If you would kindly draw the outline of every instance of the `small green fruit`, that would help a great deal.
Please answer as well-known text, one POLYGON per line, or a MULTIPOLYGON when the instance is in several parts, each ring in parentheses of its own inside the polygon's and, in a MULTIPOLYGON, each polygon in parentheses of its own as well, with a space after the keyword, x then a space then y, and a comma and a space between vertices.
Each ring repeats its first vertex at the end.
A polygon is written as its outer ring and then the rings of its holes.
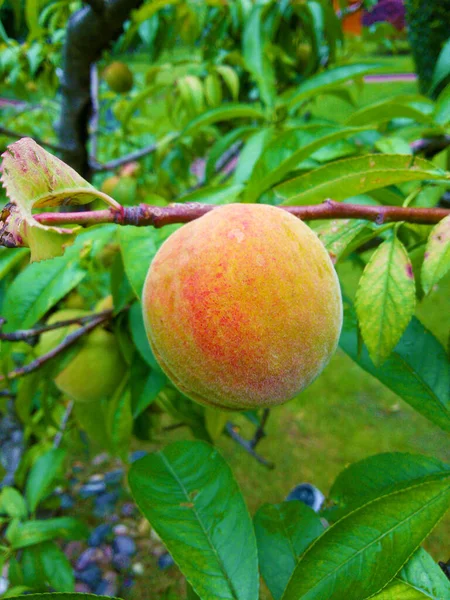
MULTIPOLYGON (((126 369, 125 364, 113 334, 99 327, 83 337, 79 345, 79 350, 69 364, 56 376, 54 381, 59 390, 77 402, 94 402, 113 394, 122 380, 126 369)), ((39 354, 46 353, 62 341, 68 334, 77 329, 79 325, 73 325, 47 332, 42 335, 37 349, 39 354)), ((47 320, 48 324, 83 316, 88 315, 87 311, 71 309, 56 312, 47 320)))
POLYGON ((110 64, 103 72, 103 77, 111 90, 117 93, 127 93, 133 88, 133 74, 127 65, 121 62, 117 61, 110 64))

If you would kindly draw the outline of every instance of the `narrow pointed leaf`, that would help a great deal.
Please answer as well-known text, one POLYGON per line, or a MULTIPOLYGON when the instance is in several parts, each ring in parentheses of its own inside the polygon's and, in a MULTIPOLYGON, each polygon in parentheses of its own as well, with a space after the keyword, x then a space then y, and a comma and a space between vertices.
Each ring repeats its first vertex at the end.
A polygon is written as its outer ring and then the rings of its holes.
POLYGON ((381 367, 375 367, 364 344, 360 348, 356 315, 353 304, 346 298, 344 304, 344 321, 339 344, 342 349, 360 366, 375 377, 425 417, 446 431, 450 431, 450 397, 448 391, 450 387, 450 372, 446 351, 436 338, 422 324, 419 320, 413 317, 404 334, 392 353, 381 367))
POLYGON ((314 230, 326 248, 334 264, 340 259, 349 245, 368 225, 367 221, 355 219, 353 220, 347 219, 331 220, 314 228, 314 230))
POLYGON ((204 442, 175 442, 163 450, 136 461, 131 467, 129 481, 132 493, 139 507, 163 541, 196 593, 204 600, 258 600, 258 578, 256 540, 248 510, 228 465, 216 450, 204 442))
POLYGON ((427 124, 432 123, 432 117, 426 112, 421 111, 412 104, 414 103, 401 102, 401 98, 395 99, 384 100, 362 108, 354 112, 346 121, 346 125, 357 126, 372 124, 378 124, 390 121, 397 118, 404 118, 411 119, 419 123, 423 123, 427 124))
POLYGON ((411 262, 404 247, 397 237, 395 236, 382 243, 372 256, 365 268, 359 284, 356 296, 356 310, 363 339, 376 366, 380 366, 390 354, 400 339, 413 315, 415 308, 415 285, 411 262))
POLYGON ((346 514, 380 496, 429 480, 439 479, 450 475, 450 465, 433 458, 427 456, 396 452, 390 452, 371 456, 350 465, 338 475, 330 491, 329 496, 339 507, 339 516, 346 514))
POLYGON ((351 513, 326 530, 303 554, 293 574, 283 595, 283 600, 360 600, 378 592, 395 576, 450 506, 450 476, 440 481, 427 482, 386 495, 371 502, 351 513))
POLYGON ((338 140, 349 138, 365 128, 341 128, 337 129, 323 126, 302 130, 295 130, 286 132, 274 140, 266 149, 256 164, 249 181, 246 196, 246 202, 255 202, 262 193, 281 181, 289 172, 293 170, 304 160, 309 157, 318 149, 338 140))
POLYGON ((328 198, 336 200, 341 200, 373 190, 408 181, 432 179, 450 180, 448 175, 428 161, 404 155, 375 154, 341 160, 328 164, 282 184, 274 189, 277 195, 285 205, 302 205, 318 203, 328 198))
POLYGON ((422 286, 426 294, 429 293, 433 286, 437 284, 450 268, 450 214, 437 224, 430 233, 425 252, 421 275, 422 286))
POLYGON ((264 114, 261 109, 245 104, 225 104, 224 106, 207 111, 190 121, 182 133, 182 135, 194 135, 203 128, 218 122, 238 119, 241 118, 264 120, 264 114))
POLYGON ((391 583, 379 593, 374 596, 372 596, 373 600, 442 600, 450 597, 450 582, 441 569, 424 549, 419 548, 391 583))
POLYGON ((288 99, 288 105, 291 110, 295 110, 299 103, 334 88, 340 84, 351 79, 357 78, 369 72, 378 68, 378 65, 362 64, 353 64, 339 67, 325 71, 317 75, 310 77, 300 85, 288 99))
POLYGON ((264 504, 257 512, 254 518, 255 531, 257 540, 259 561, 262 576, 274 599, 279 600, 298 562, 299 558, 313 540, 323 533, 324 528, 318 515, 310 508, 299 501, 291 501, 274 505, 264 504))
POLYGON ((88 529, 84 523, 72 517, 59 517, 46 520, 32 520, 17 524, 12 530, 8 530, 5 536, 10 543, 13 549, 18 549, 36 544, 57 538, 72 539, 85 539, 88 535, 88 529))
POLYGON ((34 512, 39 502, 43 499, 50 493, 52 485, 56 478, 61 472, 67 452, 61 448, 51 449, 51 450, 40 456, 31 469, 26 482, 25 495, 30 511, 34 512))

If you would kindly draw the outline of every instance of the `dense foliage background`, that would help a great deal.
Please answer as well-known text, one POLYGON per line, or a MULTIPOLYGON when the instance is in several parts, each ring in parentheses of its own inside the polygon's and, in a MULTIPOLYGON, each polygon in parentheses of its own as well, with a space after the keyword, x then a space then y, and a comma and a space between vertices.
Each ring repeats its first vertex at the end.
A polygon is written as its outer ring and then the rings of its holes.
POLYGON ((0 0, 0 148, 31 136, 40 146, 17 145, 4 155, 1 192, 0 257, 1 370, 0 391, 0 595, 16 596, 24 592, 76 591, 133 598, 293 598, 421 598, 445 599, 450 592, 444 564, 448 557, 450 389, 450 227, 448 185, 450 118, 448 2, 429 2, 401 2, 259 1, 124 1, 0 0), (344 296, 344 325, 339 349, 322 375, 294 401, 268 412, 226 413, 197 405, 177 391, 156 362, 145 336, 140 303, 143 281, 157 248, 180 224, 155 228, 116 224, 104 214, 106 196, 137 213, 140 202, 165 210, 170 204, 256 202, 285 206, 318 206, 327 199, 359 207, 353 219, 308 219, 334 261, 344 296), (319 516, 300 502, 283 502, 290 490, 303 480, 315 484, 327 497, 319 516), (94 210, 93 227, 63 230, 64 216, 43 226, 31 214, 94 210), (70 391, 61 389, 61 374, 78 360, 70 391), (76 180, 42 151, 43 147, 79 172, 76 180), (103 334, 101 352, 89 348, 90 328, 103 334), (46 323, 69 319, 75 322, 45 334, 46 323), (428 221, 414 219, 417 208, 428 209, 428 221), (385 207, 406 209, 391 221, 385 207), (55 173, 50 186, 43 173, 55 173), (263 582, 258 593, 258 563, 263 582))

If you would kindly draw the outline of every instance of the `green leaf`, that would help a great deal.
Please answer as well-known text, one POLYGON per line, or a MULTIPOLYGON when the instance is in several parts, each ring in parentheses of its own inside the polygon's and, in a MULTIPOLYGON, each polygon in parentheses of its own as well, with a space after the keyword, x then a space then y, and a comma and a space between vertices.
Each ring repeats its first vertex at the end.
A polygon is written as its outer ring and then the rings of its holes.
POLYGON ((208 432, 212 440, 214 441, 218 439, 222 433, 229 418, 229 412, 220 410, 208 405, 205 409, 205 425, 208 432))
POLYGON ((433 164, 425 160, 402 155, 382 155, 378 154, 340 160, 326 165, 289 181, 275 188, 276 195, 287 205, 302 205, 318 203, 329 197, 335 200, 343 200, 349 197, 402 182, 429 179, 449 179, 445 172, 435 168, 433 164))
POLYGON ((434 69, 430 90, 430 94, 437 89, 436 88, 450 76, 450 39, 448 39, 444 45, 443 45, 434 69))
POLYGON ((12 600, 99 600, 121 600, 115 597, 107 596, 102 596, 94 594, 76 593, 44 593, 42 594, 31 594, 16 596, 7 596, 12 600))
POLYGON ((31 520, 21 524, 17 522, 13 528, 8 530, 5 536, 11 544, 12 548, 16 550, 22 548, 46 541, 52 540, 56 538, 61 538, 73 540, 80 539, 86 539, 89 533, 85 524, 75 518, 67 517, 60 517, 47 520, 31 520))
POLYGON ((244 186, 241 184, 227 184, 215 186, 213 185, 203 187, 200 189, 185 195, 180 198, 179 201, 184 203, 197 202, 209 204, 228 204, 236 201, 244 186))
POLYGON ((242 118, 246 118, 254 120, 264 120, 264 113, 259 108, 245 104, 236 104, 230 103, 208 111, 190 121, 182 133, 182 135, 194 135, 199 132, 205 127, 217 122, 233 120, 242 118))
POLYGON ((127 461, 133 424, 133 418, 131 410, 131 392, 126 380, 120 386, 117 391, 108 403, 107 428, 113 454, 117 454, 125 463, 127 461))
POLYGON ((24 548, 22 551, 21 562, 23 577, 23 584, 30 589, 42 591, 46 589, 46 580, 44 575, 40 558, 40 552, 42 547, 41 543, 36 545, 24 548))
POLYGON ((72 566, 62 550, 53 542, 47 542, 39 546, 39 556, 44 576, 50 587, 61 592, 73 592, 75 587, 74 573, 72 566))
POLYGON ((216 166, 219 160, 224 154, 234 143, 244 140, 255 131, 254 126, 248 126, 244 127, 239 127, 220 137, 209 150, 206 166, 205 175, 206 181, 209 181, 215 172, 216 166))
POLYGON ((233 99, 236 103, 239 95, 239 78, 235 70, 231 67, 227 65, 216 65, 216 70, 221 76, 224 82, 228 88, 233 99))
POLYGON ((431 124, 433 119, 429 114, 418 109, 410 102, 401 102, 401 97, 394 97, 393 99, 383 100, 362 108, 352 113, 350 117, 344 123, 350 126, 376 125, 387 122, 397 118, 402 118, 411 119, 418 123, 431 124))
POLYGON ((129 322, 132 339, 140 355, 149 366, 156 370, 161 370, 153 354, 147 337, 144 324, 141 304, 139 302, 135 302, 129 310, 129 322))
POLYGON ((318 515, 309 507, 299 501, 291 501, 273 505, 267 504, 262 506, 255 515, 254 524, 258 548, 259 563, 262 576, 274 599, 280 600, 300 557, 314 539, 324 532, 324 528, 318 515))
POLYGON ((313 227, 313 229, 326 248, 334 264, 336 264, 343 255, 349 245, 368 225, 367 221, 355 219, 340 219, 330 221, 313 227))
POLYGON ((395 235, 381 244, 373 254, 365 268, 357 290, 355 306, 363 339, 369 351, 370 356, 376 366, 380 366, 388 357, 400 339, 412 317, 415 309, 415 285, 411 262, 405 248, 397 237, 395 235))
POLYGON ((439 95, 435 104, 434 121, 440 125, 445 125, 450 122, 450 85, 449 83, 439 95))
POLYGON ((275 74, 271 63, 268 57, 264 36, 262 20, 263 6, 259 4, 255 4, 246 22, 242 36, 243 52, 243 56, 246 68, 253 76, 258 86, 261 100, 268 106, 272 106, 274 102, 275 90, 275 74))
POLYGON ((329 496, 339 507, 338 514, 342 516, 383 495, 429 480, 439 479, 450 474, 450 466, 436 459, 427 456, 396 452, 390 452, 371 456, 350 465, 338 475, 330 491, 329 496))
POLYGON ((61 472, 67 452, 62 449, 59 448, 51 450, 40 456, 31 469, 28 475, 25 490, 25 496, 31 513, 35 511, 40 501, 46 497, 52 490, 52 485, 61 472))
POLYGON ((421 274, 421 280, 422 286, 426 294, 430 292, 434 285, 438 283, 450 268, 450 215, 439 222, 433 229, 430 234, 427 244, 424 257, 421 274))
POLYGON ((356 316, 353 305, 348 299, 344 299, 344 320, 339 345, 359 365, 407 402, 418 412, 446 431, 450 431, 450 400, 448 392, 450 388, 450 371, 448 367, 448 358, 445 350, 435 337, 414 316, 393 352, 381 368, 375 367, 369 357, 367 349, 364 344, 360 349, 356 316))
POLYGON ((136 403, 132 405, 133 418, 135 418, 145 411, 148 406, 155 400, 158 395, 167 384, 167 378, 163 372, 158 370, 152 369, 152 370, 146 381, 142 391, 139 395, 136 403))
POLYGON ((304 101, 336 87, 338 85, 351 79, 358 78, 369 72, 378 68, 378 65, 362 64, 351 65, 343 66, 328 70, 308 78, 300 85, 288 99, 288 106, 293 113, 300 103, 304 101))
POLYGON ((24 248, 10 249, 12 248, 0 248, 0 280, 4 278, 10 271, 28 255, 28 250, 24 248))
POLYGON ((439 567, 425 550, 419 548, 391 583, 378 594, 371 597, 375 600, 441 600, 450 597, 450 582, 439 567))
POLYGON ((340 139, 349 138, 365 128, 335 128, 314 126, 310 128, 288 131, 274 139, 265 149, 262 155, 257 162, 249 180, 245 198, 247 202, 256 202, 261 194, 282 180, 289 172, 293 170, 304 160, 309 157, 318 149, 340 139))
POLYGON ((344 598, 348 600, 360 600, 378 592, 394 577, 447 510, 450 502, 450 474, 445 479, 424 483, 382 496, 351 513, 326 530, 304 553, 294 571, 283 596, 283 600, 335 600, 344 598))
POLYGON ((254 134, 249 137, 244 146, 240 152, 236 169, 233 177, 233 181, 238 184, 243 184, 251 177, 254 166, 258 159, 262 154, 265 147, 270 141, 274 134, 274 130, 271 128, 265 128, 256 131, 254 134))
POLYGON ((248 510, 230 469, 217 450, 205 443, 197 442, 177 442, 160 451, 135 462, 130 469, 129 480, 132 493, 139 507, 163 541, 191 585, 202 600, 214 600, 218 598, 233 600, 258 600, 258 576, 256 541, 248 510))
POLYGON ((28 512, 26 504, 24 499, 20 492, 13 487, 5 486, 0 490, 0 514, 5 514, 12 518, 23 519, 27 517, 28 512))
POLYGON ((20 328, 30 328, 41 318, 60 300, 82 281, 87 272, 80 266, 80 257, 67 252, 65 256, 59 257, 45 262, 31 264, 19 274, 7 289, 4 305, 4 316, 7 320, 4 331, 13 331, 20 328))

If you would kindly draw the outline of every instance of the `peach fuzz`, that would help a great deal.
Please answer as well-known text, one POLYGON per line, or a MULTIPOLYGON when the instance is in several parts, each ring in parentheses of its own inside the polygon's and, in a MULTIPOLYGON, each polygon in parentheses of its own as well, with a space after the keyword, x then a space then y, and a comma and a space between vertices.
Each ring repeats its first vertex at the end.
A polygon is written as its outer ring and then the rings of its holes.
POLYGON ((148 338, 155 356, 162 368, 180 391, 195 401, 222 409, 241 410, 279 405, 293 398, 314 380, 323 369, 336 349, 342 324, 342 301, 339 283, 329 255, 315 233, 299 219, 278 207, 254 204, 232 204, 219 207, 177 230, 160 248, 151 264, 143 289, 143 313, 148 338))

